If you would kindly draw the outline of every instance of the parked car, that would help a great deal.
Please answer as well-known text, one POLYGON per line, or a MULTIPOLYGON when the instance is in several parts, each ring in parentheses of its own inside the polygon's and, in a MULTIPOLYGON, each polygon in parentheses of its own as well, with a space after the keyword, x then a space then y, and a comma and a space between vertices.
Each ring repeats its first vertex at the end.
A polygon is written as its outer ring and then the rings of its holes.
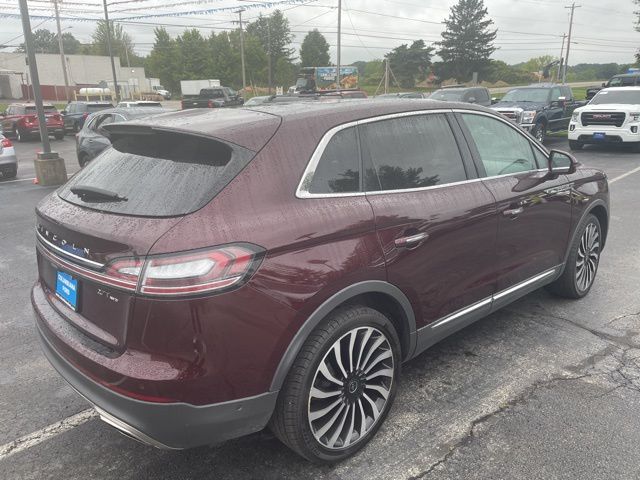
POLYGON ((569 153, 549 151, 501 115, 476 105, 398 101, 311 102, 246 109, 178 112, 128 123, 107 125, 114 146, 37 205, 37 253, 39 276, 31 295, 44 354, 63 377, 94 406, 102 419, 131 437, 161 448, 187 448, 239 437, 269 426, 276 436, 302 456, 315 462, 337 462, 362 448, 382 424, 394 400, 402 363, 454 332, 542 286, 568 298, 583 298, 592 287, 608 232, 608 182, 603 172, 579 165, 569 153))
POLYGON ((492 103, 491 96, 488 89, 484 87, 447 87, 437 90, 428 96, 428 98, 436 100, 469 103, 476 104, 489 107, 492 103))
POLYGON ((400 92, 398 93, 389 93, 377 95, 376 94, 375 98, 384 98, 388 99, 403 98, 428 98, 428 94, 420 92, 400 92))
POLYGON ((14 178, 17 176, 18 162, 14 146, 10 140, 0 133, 0 178, 5 179, 10 178, 14 178))
POLYGON ((182 109, 201 108, 217 108, 237 106, 244 104, 244 99, 234 90, 228 87, 213 87, 200 90, 200 94, 196 97, 184 97, 181 103, 182 109))
POLYGON ((601 87, 590 87, 586 89, 586 97, 588 101, 595 96, 600 90, 604 88, 617 87, 623 87, 640 86, 640 73, 630 73, 626 74, 620 74, 614 76, 606 82, 602 83, 601 87))
POLYGON ((244 106, 247 106, 245 107, 260 105, 268 101, 272 96, 266 95, 268 96, 255 96, 244 102, 244 106))
POLYGON ((157 107, 162 108, 162 103, 158 101, 139 100, 137 101, 122 101, 117 104, 116 108, 136 108, 153 107, 157 107))
POLYGON ((533 84, 526 87, 518 87, 508 91, 502 99, 491 107, 528 131, 540 142, 544 142, 547 133, 556 131, 567 130, 574 110, 587 102, 576 101, 570 87, 566 85, 544 84, 533 84))
POLYGON ((115 108, 104 110, 90 116, 83 128, 76 136, 76 149, 78 162, 81 167, 83 167, 111 145, 111 143, 108 133, 104 128, 107 124, 122 122, 139 118, 143 118, 165 112, 167 111, 156 107, 146 108, 138 108, 128 107, 126 108, 115 108))
MULTIPOLYGON (((27 141, 40 137, 39 124, 35 104, 31 103, 15 103, 9 105, 6 111, 0 114, 2 129, 5 136, 18 140, 20 142, 27 141)), ((62 140, 65 134, 63 118, 52 104, 44 104, 44 108, 47 128, 49 135, 53 135, 58 140, 62 140)))
POLYGON ((640 152, 640 86, 635 87, 619 87, 607 88, 599 91, 587 105, 575 110, 570 123, 568 135, 570 149, 579 150, 588 144, 629 144, 636 152, 640 152))
POLYGON ((110 102, 102 101, 70 101, 61 113, 64 121, 64 127, 66 132, 71 132, 76 133, 81 130, 87 117, 92 113, 106 109, 113 108, 113 106, 110 102))

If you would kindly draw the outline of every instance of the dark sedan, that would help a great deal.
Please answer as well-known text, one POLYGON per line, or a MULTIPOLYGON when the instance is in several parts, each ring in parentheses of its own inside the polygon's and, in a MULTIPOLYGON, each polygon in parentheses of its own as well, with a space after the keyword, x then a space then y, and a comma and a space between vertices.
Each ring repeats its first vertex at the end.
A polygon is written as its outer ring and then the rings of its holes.
POLYGON ((168 111, 156 107, 134 108, 114 108, 100 111, 89 116, 83 127, 76 136, 76 146, 78 162, 82 168, 90 161, 111 145, 111 143, 103 127, 109 124, 147 117, 168 111))

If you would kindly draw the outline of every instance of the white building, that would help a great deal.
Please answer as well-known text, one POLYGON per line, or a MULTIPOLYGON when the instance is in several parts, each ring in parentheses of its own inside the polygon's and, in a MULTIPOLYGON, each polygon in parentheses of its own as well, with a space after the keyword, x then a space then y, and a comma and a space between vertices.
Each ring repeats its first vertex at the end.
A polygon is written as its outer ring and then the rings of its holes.
MULTIPOLYGON (((96 86, 102 82, 112 86, 113 82, 110 60, 108 56, 84 55, 65 55, 70 89, 77 90, 82 87, 96 86)), ((64 86, 64 76, 59 54, 36 54, 36 60, 43 97, 48 100, 61 100, 65 99, 64 86)), ((117 79, 123 96, 148 90, 149 83, 145 75, 144 67, 121 67, 119 58, 115 57, 117 79)), ((0 75, 3 69, 13 72, 12 77, 12 83, 16 82, 17 77, 22 85, 22 96, 26 93, 30 84, 29 75, 29 70, 24 53, 9 52, 0 52, 0 75)), ((8 91, 15 96, 15 89, 1 89, 0 95, 9 98, 8 91)))

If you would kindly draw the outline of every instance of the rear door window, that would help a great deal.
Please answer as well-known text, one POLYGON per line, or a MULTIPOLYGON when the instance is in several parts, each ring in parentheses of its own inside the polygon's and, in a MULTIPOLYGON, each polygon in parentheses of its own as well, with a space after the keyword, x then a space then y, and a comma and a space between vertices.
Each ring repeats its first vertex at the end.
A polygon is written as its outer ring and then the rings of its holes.
POLYGON ((57 192, 60 197, 71 203, 96 210, 120 214, 150 217, 167 217, 184 215, 200 209, 210 201, 244 168, 256 153, 238 146, 232 147, 222 142, 209 138, 167 131, 148 131, 148 133, 122 135, 112 137, 112 148, 107 149, 76 175, 57 192), (105 191, 120 197, 119 201, 97 195, 80 196, 71 190, 77 188, 105 191))
POLYGON ((366 191, 383 191, 421 188, 467 180, 462 158, 452 131, 445 116, 441 114, 428 114, 403 117, 369 123, 359 126, 361 147, 365 172, 366 191))
POLYGON ((355 127, 350 127, 339 131, 333 136, 325 148, 314 172, 306 175, 310 180, 307 186, 303 184, 303 190, 313 194, 348 193, 358 192, 360 188, 360 164, 356 132, 355 127))

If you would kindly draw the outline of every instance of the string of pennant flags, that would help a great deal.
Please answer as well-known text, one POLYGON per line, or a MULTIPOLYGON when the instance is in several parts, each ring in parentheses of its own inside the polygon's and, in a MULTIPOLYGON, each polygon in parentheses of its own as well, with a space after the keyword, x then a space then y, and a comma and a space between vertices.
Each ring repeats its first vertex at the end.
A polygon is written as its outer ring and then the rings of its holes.
MULTIPOLYGON (((162 13, 153 13, 142 15, 128 16, 112 18, 112 21, 121 21, 136 20, 152 18, 161 18, 200 15, 229 12, 236 12, 240 7, 245 10, 266 9, 286 5, 311 3, 318 0, 277 0, 273 1, 261 1, 233 6, 218 7, 185 11, 162 13)), ((93 22, 103 19, 100 17, 74 16, 64 15, 60 15, 61 20, 77 22, 93 22)), ((164 8, 171 5, 175 6, 190 3, 200 4, 211 3, 212 0, 191 0, 193 1, 162 5, 154 8, 164 8)), ((0 11, 0 18, 15 19, 20 19, 20 14, 10 12, 0 11)), ((51 18, 51 16, 42 14, 30 14, 29 17, 34 20, 42 20, 51 18)), ((134 3, 143 2, 149 0, 126 0, 127 3, 134 3)), ((37 10, 42 10, 46 7, 35 6, 30 8, 37 10)), ((150 6, 139 8, 147 10, 150 6)), ((117 10, 111 13, 118 14, 117 10)), ((95 13, 86 11, 82 13, 95 13)))

